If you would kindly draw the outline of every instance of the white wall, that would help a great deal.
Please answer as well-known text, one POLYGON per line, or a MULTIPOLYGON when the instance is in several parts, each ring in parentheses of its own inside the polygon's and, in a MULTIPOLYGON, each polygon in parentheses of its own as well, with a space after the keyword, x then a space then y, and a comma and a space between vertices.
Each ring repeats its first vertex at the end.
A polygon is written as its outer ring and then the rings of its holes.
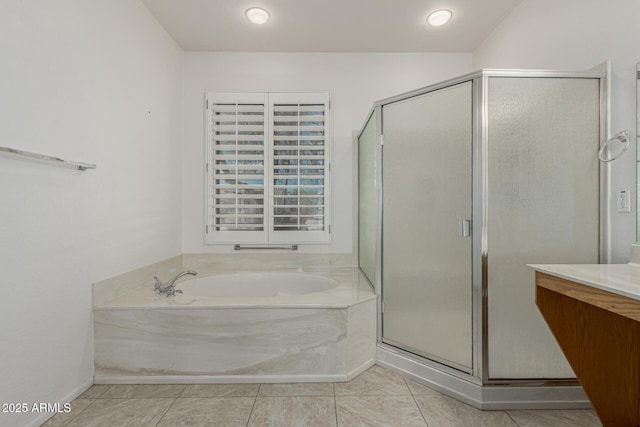
POLYGON ((374 101, 424 86, 471 71, 471 54, 396 54, 224 53, 184 52, 183 57, 183 195, 184 199, 183 218, 183 253, 212 253, 233 251, 230 246, 204 245, 204 128, 203 99, 206 90, 273 91, 329 90, 332 94, 332 204, 332 230, 333 240, 330 245, 307 245, 301 247, 301 252, 352 253, 352 202, 354 195, 352 185, 352 130, 360 130, 374 101))
MULTIPOLYGON (((181 51, 139 1, 123 0, 60 0, 54 1, 3 0, 0 5, 0 145, 98 164, 98 169, 84 172, 0 157, 0 273, 3 279, 0 300, 0 402, 59 402, 92 382, 93 362, 91 283, 181 253, 181 51)), ((38 413, 15 416, 0 413, 0 425, 27 425, 42 419, 38 413)))
MULTIPOLYGON (((635 150, 636 132, 635 110, 636 63, 640 61, 640 31, 637 26, 640 15, 640 3, 636 0, 524 0, 511 14, 473 53, 474 68, 542 68, 586 70, 608 59, 612 64, 611 123, 612 135, 623 129, 629 130, 634 149, 611 164, 610 190, 630 189, 636 194, 635 150)), ((610 232, 612 262, 624 263, 628 261, 630 244, 636 241, 635 213, 616 213, 613 193, 608 203, 611 210, 612 226, 610 232)))

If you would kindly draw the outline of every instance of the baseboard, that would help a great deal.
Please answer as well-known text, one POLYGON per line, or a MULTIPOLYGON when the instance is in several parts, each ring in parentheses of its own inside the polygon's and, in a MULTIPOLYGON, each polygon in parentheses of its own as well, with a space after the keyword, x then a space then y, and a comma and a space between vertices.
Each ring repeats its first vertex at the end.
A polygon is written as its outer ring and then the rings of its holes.
POLYGON ((376 363, 375 359, 370 359, 358 367, 351 371, 347 374, 347 381, 350 381, 368 369, 372 366, 376 364, 376 363))
POLYGON ((403 355, 379 346, 376 351, 376 364, 397 372, 421 384, 482 410, 548 409, 587 409, 592 407, 581 386, 547 385, 516 386, 508 385, 495 386, 491 385, 482 385, 442 371, 433 367, 422 364, 403 355))
POLYGON ((187 375, 157 376, 104 376, 96 375, 94 378, 94 384, 213 384, 236 383, 291 383, 314 382, 347 382, 361 374, 376 363, 374 358, 368 360, 345 375, 340 374, 314 375, 222 375, 218 376, 210 375, 197 375, 191 376, 187 375))

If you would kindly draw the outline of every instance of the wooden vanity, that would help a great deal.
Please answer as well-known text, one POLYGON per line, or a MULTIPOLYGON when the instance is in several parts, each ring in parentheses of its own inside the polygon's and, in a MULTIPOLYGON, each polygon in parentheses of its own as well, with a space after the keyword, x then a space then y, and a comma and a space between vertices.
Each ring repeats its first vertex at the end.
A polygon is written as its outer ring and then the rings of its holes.
POLYGON ((616 265, 537 265, 532 267, 536 270, 536 303, 539 309, 570 364, 604 426, 640 426, 640 266, 616 265))

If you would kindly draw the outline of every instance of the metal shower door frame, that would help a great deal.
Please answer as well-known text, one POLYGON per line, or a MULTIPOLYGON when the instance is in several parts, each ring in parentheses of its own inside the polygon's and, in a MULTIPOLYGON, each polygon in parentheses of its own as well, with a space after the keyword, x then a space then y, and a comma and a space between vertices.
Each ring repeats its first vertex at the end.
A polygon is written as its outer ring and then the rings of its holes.
MULTIPOLYGON (((376 155, 379 160, 375 175, 378 182, 376 218, 376 253, 374 289, 378 297, 377 336, 377 346, 423 365, 477 385, 512 385, 541 384, 541 379, 492 379, 489 370, 488 326, 488 274, 489 246, 487 231, 487 197, 488 181, 486 148, 488 143, 488 99, 489 79, 495 77, 540 78, 575 78, 598 79, 600 90, 600 141, 606 140, 608 135, 607 123, 608 109, 607 73, 591 71, 521 70, 515 69, 505 70, 485 69, 378 101, 373 105, 365 121, 365 126, 372 114, 376 113, 376 155), (468 373, 439 362, 425 358, 382 342, 382 276, 383 196, 384 188, 383 176, 384 116, 384 106, 395 102, 422 95, 469 81, 472 82, 472 267, 472 371, 468 373)), ((600 164, 599 175, 599 259, 601 263, 607 261, 608 245, 608 227, 609 215, 607 207, 609 164, 600 164)), ((577 384, 577 379, 542 380, 545 385, 577 384)))

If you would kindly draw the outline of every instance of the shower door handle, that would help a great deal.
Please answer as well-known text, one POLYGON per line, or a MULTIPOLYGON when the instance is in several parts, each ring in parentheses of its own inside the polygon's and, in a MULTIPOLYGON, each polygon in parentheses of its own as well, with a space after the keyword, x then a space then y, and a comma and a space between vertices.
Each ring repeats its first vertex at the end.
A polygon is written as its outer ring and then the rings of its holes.
POLYGON ((471 236, 471 220, 463 220, 459 222, 459 226, 460 234, 463 237, 467 237, 471 236))

